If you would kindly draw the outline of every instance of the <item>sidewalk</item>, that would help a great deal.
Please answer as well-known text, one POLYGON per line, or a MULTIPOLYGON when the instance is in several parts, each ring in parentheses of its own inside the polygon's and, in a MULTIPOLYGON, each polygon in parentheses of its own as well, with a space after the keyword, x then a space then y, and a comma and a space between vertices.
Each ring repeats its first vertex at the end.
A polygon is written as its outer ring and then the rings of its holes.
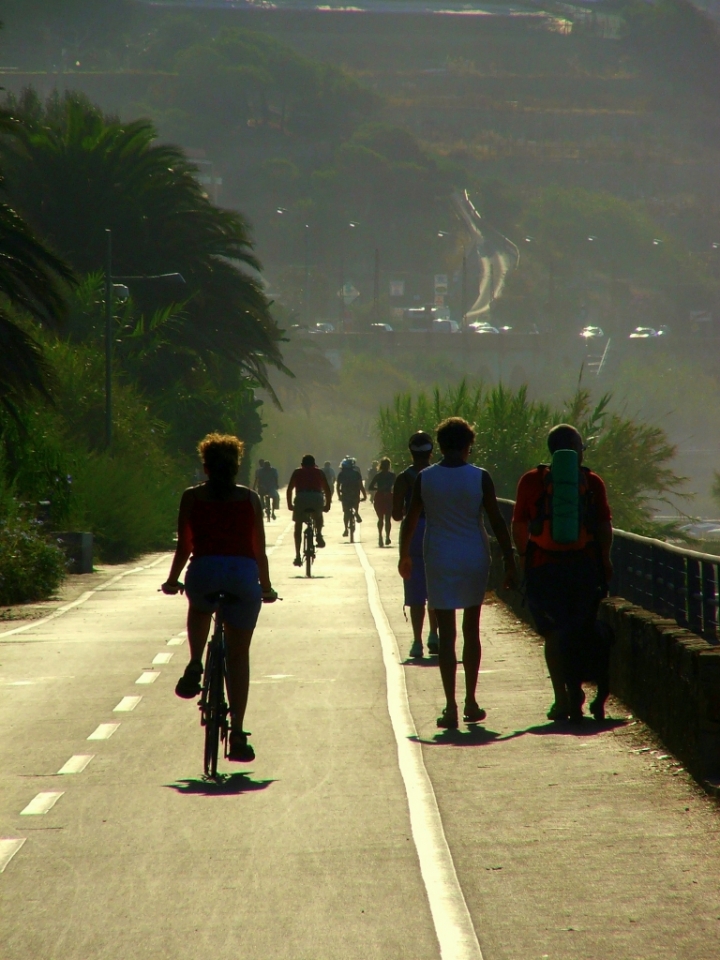
MULTIPOLYGON (((610 700, 608 713, 618 721, 600 727, 590 720, 579 730, 551 724, 544 716, 552 698, 539 638, 499 602, 488 602, 482 614, 483 656, 478 701, 489 712, 486 723, 474 731, 463 725, 458 733, 437 731, 435 720, 443 703, 436 661, 408 664, 405 671, 411 706, 458 874, 486 960, 716 960, 720 955, 720 807, 708 798, 642 724, 629 717, 623 704, 610 700)), ((402 584, 396 572, 397 551, 365 547, 376 571, 385 608, 403 654, 409 647, 411 634, 402 614, 402 584)))

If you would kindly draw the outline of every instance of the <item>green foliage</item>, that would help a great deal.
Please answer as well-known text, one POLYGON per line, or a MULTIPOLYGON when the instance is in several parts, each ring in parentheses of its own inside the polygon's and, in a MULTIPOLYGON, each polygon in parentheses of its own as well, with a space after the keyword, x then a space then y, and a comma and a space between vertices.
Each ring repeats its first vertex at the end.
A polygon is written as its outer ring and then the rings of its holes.
POLYGON ((37 523, 25 518, 15 501, 4 495, 0 509, 0 606, 28 602, 46 598, 54 593, 66 575, 65 558, 58 546, 48 540, 37 523))
MULTIPOLYGON (((106 228, 112 229, 114 275, 131 277, 180 272, 186 281, 184 292, 186 322, 175 331, 174 346, 208 357, 222 357, 263 383, 268 364, 282 367, 278 344, 281 334, 271 317, 259 280, 242 268, 259 269, 245 222, 239 214, 214 206, 203 192, 194 168, 180 149, 157 143, 155 129, 145 120, 125 124, 107 115, 78 94, 55 95, 44 103, 30 91, 18 100, 9 97, 6 103, 21 123, 19 137, 3 144, 12 198, 32 223, 82 273, 103 270, 106 262, 106 228)), ((158 293, 146 292, 144 308, 158 307, 158 293)))
POLYGON ((669 466, 676 452, 662 429, 629 419, 609 410, 610 396, 606 395, 593 405, 588 391, 580 389, 560 408, 529 400, 525 386, 513 391, 503 386, 487 389, 481 384, 471 388, 464 380, 458 386, 426 393, 397 395, 390 406, 381 409, 377 423, 381 454, 390 456, 395 464, 408 460, 407 440, 418 429, 431 431, 447 416, 462 416, 475 427, 477 437, 471 459, 490 471, 500 496, 513 498, 518 480, 522 473, 548 458, 546 443, 547 433, 554 424, 572 422, 590 443, 585 463, 602 476, 607 487, 616 527, 640 533, 656 532, 652 519, 657 504, 666 503, 671 495, 680 496, 684 478, 677 476, 669 466))

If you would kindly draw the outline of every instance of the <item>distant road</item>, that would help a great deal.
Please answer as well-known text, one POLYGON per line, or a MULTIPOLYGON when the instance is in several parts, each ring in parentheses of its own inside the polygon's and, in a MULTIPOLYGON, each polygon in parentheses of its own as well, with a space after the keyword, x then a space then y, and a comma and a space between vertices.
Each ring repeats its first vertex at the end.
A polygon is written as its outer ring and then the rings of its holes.
POLYGON ((515 244, 485 222, 464 191, 455 195, 454 199, 457 208, 474 241, 482 268, 477 299, 466 313, 467 320, 471 322, 480 319, 490 311, 493 302, 501 297, 508 274, 516 268, 519 262, 519 251, 515 244))
POLYGON ((521 4, 497 4, 460 3, 455 0, 445 3, 426 0, 364 0, 346 3, 341 0, 332 0, 317 2, 310 0, 228 0, 140 0, 147 5, 155 7, 174 7, 220 9, 255 10, 262 12, 274 10, 289 12, 299 11, 369 13, 457 15, 468 16, 516 16, 524 14, 537 17, 538 10, 521 4))

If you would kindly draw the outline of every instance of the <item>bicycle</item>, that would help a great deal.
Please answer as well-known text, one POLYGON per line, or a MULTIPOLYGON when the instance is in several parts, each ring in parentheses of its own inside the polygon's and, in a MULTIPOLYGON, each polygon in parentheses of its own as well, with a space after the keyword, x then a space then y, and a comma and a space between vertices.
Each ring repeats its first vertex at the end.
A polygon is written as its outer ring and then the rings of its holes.
POLYGON ((312 577, 312 565, 315 559, 315 542, 314 529, 313 510, 307 509, 304 522, 305 526, 303 537, 303 559, 305 566, 305 571, 308 578, 312 577))
POLYGON ((204 752, 204 771, 207 778, 216 779, 220 740, 223 744, 223 756, 227 757, 229 741, 229 708, 226 697, 227 669, 227 656, 226 643, 222 613, 223 603, 239 602, 239 598, 233 594, 220 591, 216 593, 207 595, 206 599, 212 603, 218 602, 218 607, 214 617, 214 628, 207 646, 202 689, 199 704, 202 725, 205 729, 204 752))
POLYGON ((269 522, 273 517, 273 502, 270 494, 262 494, 261 501, 262 508, 266 521, 269 522))
POLYGON ((354 543, 356 524, 356 515, 354 506, 351 506, 345 509, 344 518, 348 531, 350 543, 354 543))

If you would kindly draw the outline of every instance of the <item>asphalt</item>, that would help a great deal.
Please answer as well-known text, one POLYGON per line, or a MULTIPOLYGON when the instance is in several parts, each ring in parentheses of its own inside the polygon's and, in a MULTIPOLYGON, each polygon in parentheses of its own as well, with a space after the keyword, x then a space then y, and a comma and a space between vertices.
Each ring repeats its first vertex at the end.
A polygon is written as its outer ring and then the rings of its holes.
POLYGON ((545 721, 549 690, 538 639, 500 604, 489 602, 483 612, 483 659, 479 700, 489 713, 483 726, 442 734, 434 724, 442 701, 436 663, 428 659, 401 667, 415 732, 399 730, 395 712, 400 698, 393 633, 403 654, 410 646, 394 549, 378 549, 368 508, 359 549, 343 541, 336 510, 311 581, 294 568, 286 513, 269 527, 272 578, 284 600, 264 609, 253 643, 252 682, 247 722, 258 757, 252 765, 223 764, 227 777, 217 785, 202 780, 202 736, 195 706, 172 694, 186 657, 184 646, 168 645, 182 633, 185 601, 157 593, 170 557, 149 557, 101 590, 102 577, 85 585, 93 592, 66 613, 53 606, 54 620, 5 624, 0 643, 0 838, 26 841, 12 856, 0 845, 0 957, 4 960, 214 958, 224 960, 434 960, 464 960, 481 955, 487 960, 649 960, 653 958, 715 960, 720 954, 720 810, 620 703, 611 704, 617 722, 569 731, 545 721), (371 574, 362 566, 362 551, 377 579, 382 610, 392 631, 381 637, 367 597, 371 574), (464 910, 478 940, 449 950, 448 932, 464 910), (62 793, 47 814, 20 814, 38 794, 62 793), (77 755, 93 755, 82 773, 58 774, 62 764, 77 755), (397 761, 406 742, 422 763, 409 771, 397 761), (100 724, 120 723, 108 740, 87 740, 100 724), (142 697, 131 712, 115 712, 123 697, 142 697), (143 673, 158 674, 153 683, 136 683, 143 673), (439 825, 445 856, 429 824, 439 825))

